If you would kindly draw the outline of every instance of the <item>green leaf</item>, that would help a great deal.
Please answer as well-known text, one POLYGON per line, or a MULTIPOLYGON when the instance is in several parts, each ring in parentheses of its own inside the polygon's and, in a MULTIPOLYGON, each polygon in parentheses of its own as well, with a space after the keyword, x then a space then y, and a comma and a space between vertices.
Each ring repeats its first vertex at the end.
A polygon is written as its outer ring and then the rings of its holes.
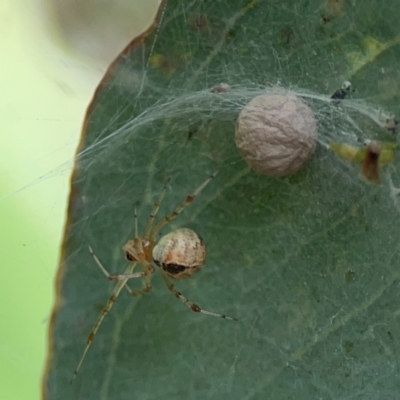
MULTIPOLYGON (((343 161, 325 147, 332 140, 342 143, 361 135, 372 138, 385 135, 356 101, 343 102, 343 107, 330 104, 329 97, 346 79, 357 89, 353 96, 399 113, 399 23, 400 4, 397 0, 356 2, 309 0, 286 1, 236 0, 190 1, 168 0, 160 8, 159 24, 142 44, 140 38, 132 43, 110 68, 98 89, 88 112, 73 175, 69 208, 58 278, 58 300, 51 323, 50 356, 44 387, 46 399, 370 399, 397 399, 399 391, 400 309, 398 291, 400 279, 399 258, 400 218, 385 174, 384 184, 379 186, 362 181, 358 166, 343 161), (180 216, 162 230, 164 234, 179 227, 190 227, 202 236, 207 246, 207 261, 202 271, 188 280, 177 281, 178 290, 201 307, 237 317, 238 323, 193 313, 171 294, 158 272, 153 278, 153 290, 143 297, 133 299, 124 289, 101 326, 73 385, 69 384, 90 331, 112 290, 112 284, 104 277, 88 251, 89 244, 110 273, 122 273, 127 265, 121 248, 134 234, 134 203, 139 200, 139 228, 142 233, 150 211, 168 177, 172 180, 158 216, 167 214, 215 170, 221 172, 180 216), (243 105, 278 81, 283 88, 293 88, 315 110, 319 126, 320 144, 307 168, 288 178, 268 178, 250 171, 234 146, 235 121, 243 105), (228 83, 233 89, 227 93, 211 93, 210 88, 219 83, 228 83)), ((396 159, 390 170, 394 183, 399 181, 396 159)), ((138 279, 128 283, 135 288, 141 287, 138 279)))

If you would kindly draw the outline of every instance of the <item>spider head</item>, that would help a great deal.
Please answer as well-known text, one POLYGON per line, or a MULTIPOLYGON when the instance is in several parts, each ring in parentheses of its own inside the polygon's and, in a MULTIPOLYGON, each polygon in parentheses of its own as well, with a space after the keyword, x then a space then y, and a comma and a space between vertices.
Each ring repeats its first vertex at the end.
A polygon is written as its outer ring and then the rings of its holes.
POLYGON ((132 262, 135 261, 140 261, 141 257, 140 256, 143 252, 142 245, 141 247, 141 242, 139 239, 135 238, 136 239, 130 240, 121 248, 125 252, 125 256, 128 260, 132 262))
POLYGON ((150 262, 152 259, 151 253, 154 246, 154 244, 151 240, 143 239, 138 237, 128 241, 122 248, 125 254, 125 256, 130 262, 137 261, 145 260, 150 262))

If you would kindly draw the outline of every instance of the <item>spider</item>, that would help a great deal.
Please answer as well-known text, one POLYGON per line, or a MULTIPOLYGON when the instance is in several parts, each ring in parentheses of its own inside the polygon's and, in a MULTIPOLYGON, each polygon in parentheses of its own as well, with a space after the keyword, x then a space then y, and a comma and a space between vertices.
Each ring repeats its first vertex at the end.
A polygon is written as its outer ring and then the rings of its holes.
POLYGON ((338 105, 340 104, 340 100, 346 99, 345 98, 350 91, 351 89, 351 83, 348 81, 344 81, 340 89, 338 89, 333 93, 331 97, 332 101, 333 104, 338 105))
POLYGON ((138 232, 137 206, 135 205, 134 221, 135 229, 135 237, 127 242, 122 249, 130 263, 123 274, 113 275, 109 274, 89 245, 89 250, 98 266, 107 278, 112 281, 118 281, 112 293, 89 334, 85 348, 72 377, 71 384, 76 377, 87 353, 103 320, 111 309, 124 286, 133 296, 145 294, 152 289, 151 278, 156 269, 152 263, 156 264, 160 269, 165 282, 169 290, 188 307, 193 311, 212 316, 237 321, 236 318, 203 309, 182 295, 174 286, 170 279, 184 279, 189 277, 200 270, 204 264, 206 251, 204 242, 193 230, 186 228, 180 228, 165 235, 156 243, 156 238, 161 229, 177 217, 185 208, 191 204, 198 195, 218 173, 214 172, 191 194, 170 213, 163 218, 153 227, 154 221, 166 193, 168 182, 164 185, 158 201, 154 203, 152 212, 147 220, 144 235, 140 236, 138 232), (133 278, 142 278, 144 284, 142 290, 134 291, 127 285, 127 281, 133 278), (138 264, 142 267, 140 272, 133 272, 138 264))

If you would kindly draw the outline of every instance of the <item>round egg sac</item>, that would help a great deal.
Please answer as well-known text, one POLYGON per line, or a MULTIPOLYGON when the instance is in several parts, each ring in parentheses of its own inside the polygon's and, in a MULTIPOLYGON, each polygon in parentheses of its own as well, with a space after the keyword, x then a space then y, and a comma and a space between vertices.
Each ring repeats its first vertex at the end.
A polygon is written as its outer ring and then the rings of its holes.
POLYGON ((235 137, 236 145, 242 156, 254 171, 269 176, 285 176, 295 173, 305 166, 313 154, 315 149, 317 138, 317 123, 313 112, 309 106, 300 98, 288 93, 280 93, 278 94, 267 94, 254 97, 242 110, 237 121, 235 137))

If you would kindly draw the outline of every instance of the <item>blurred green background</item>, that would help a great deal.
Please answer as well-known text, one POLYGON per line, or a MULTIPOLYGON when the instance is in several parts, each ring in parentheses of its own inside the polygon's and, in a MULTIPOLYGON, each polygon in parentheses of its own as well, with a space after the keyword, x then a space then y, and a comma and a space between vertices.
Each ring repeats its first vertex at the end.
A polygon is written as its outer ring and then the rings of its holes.
POLYGON ((79 0, 1 0, 0 5, 0 45, 2 52, 0 67, 0 117, 2 122, 0 148, 0 249, 3 276, 0 282, 0 297, 2 305, 0 313, 0 398, 9 400, 36 399, 41 397, 41 381, 46 361, 48 321, 54 301, 54 280, 68 197, 71 163, 78 141, 82 121, 93 92, 108 65, 123 47, 151 22, 159 0, 120 0, 111 2, 79 0))

